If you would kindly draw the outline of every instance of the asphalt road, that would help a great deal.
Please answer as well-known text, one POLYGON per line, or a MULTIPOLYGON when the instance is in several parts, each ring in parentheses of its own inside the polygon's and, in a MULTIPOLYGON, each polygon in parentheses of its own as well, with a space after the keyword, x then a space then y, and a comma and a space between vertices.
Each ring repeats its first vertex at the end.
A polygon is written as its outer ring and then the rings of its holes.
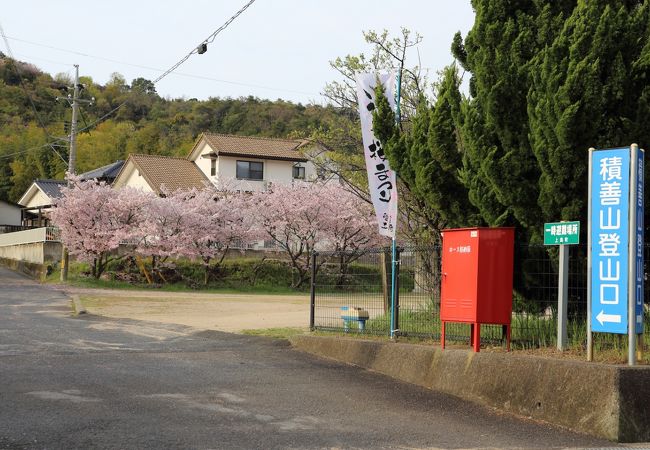
POLYGON ((0 268, 0 449, 35 448, 196 449, 393 448, 533 448, 611 446, 608 442, 506 415, 454 398, 396 381, 374 373, 320 359, 293 350, 284 342, 217 332, 201 332, 181 326, 87 316, 71 317, 70 300, 61 292, 0 268))

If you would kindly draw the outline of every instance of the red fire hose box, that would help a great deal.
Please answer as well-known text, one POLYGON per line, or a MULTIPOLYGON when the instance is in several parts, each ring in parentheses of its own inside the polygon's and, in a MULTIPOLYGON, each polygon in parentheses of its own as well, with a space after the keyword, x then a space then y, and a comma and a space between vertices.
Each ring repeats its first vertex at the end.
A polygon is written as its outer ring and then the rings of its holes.
POLYGON ((476 353, 480 350, 480 324, 500 324, 504 326, 508 351, 510 347, 510 333, 512 310, 513 266, 514 244, 514 228, 500 228, 468 228, 442 230, 442 259, 441 304, 440 316, 441 320, 441 345, 444 350, 445 343, 445 322, 459 322, 471 324, 471 343, 476 353))

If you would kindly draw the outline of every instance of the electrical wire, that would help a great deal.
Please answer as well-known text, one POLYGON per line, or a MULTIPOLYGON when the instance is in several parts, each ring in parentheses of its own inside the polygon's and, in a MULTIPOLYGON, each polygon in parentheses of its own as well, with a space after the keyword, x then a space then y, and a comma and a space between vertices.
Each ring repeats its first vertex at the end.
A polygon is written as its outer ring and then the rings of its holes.
POLYGON ((164 78, 170 73, 172 72, 190 58, 191 55, 198 53, 200 44, 208 44, 213 42, 218 34, 226 28, 240 15, 253 4, 257 0, 251 0, 247 3, 238 11, 222 25, 191 51, 179 61, 175 64, 153 81, 153 84, 155 84, 164 78))
MULTIPOLYGON (((204 43, 209 43, 213 42, 217 35, 222 31, 257 0, 251 0, 246 4, 208 37, 198 45, 204 43)), ((198 46, 190 52, 153 81, 152 82, 154 85, 171 73, 191 57, 191 55, 198 53, 198 46)), ((129 101, 127 99, 112 109, 101 117, 85 127, 78 130, 78 132, 85 131, 94 126, 102 122, 116 112, 129 101)))
MULTIPOLYGON (((19 80, 20 85, 28 99, 40 128, 44 131, 47 141, 52 139, 40 115, 30 94, 25 85, 24 81, 12 52, 11 48, 4 32, 2 25, 0 23, 0 34, 3 38, 7 50, 12 60, 12 66, 19 80)), ((51 149, 63 162, 67 167, 67 162, 51 143, 45 144, 51 148, 51 149)))
MULTIPOLYGON (((239 86, 256 88, 273 91, 307 95, 319 96, 319 93, 302 91, 268 86, 220 79, 206 76, 175 71, 170 75, 206 80, 221 83, 239 86)), ((71 50, 67 50, 59 48, 7 36, 8 39, 20 42, 25 42, 30 44, 58 50, 91 58, 137 68, 159 72, 163 72, 166 70, 149 66, 145 66, 131 63, 78 52, 71 50)), ((36 60, 41 60, 49 63, 68 66, 73 64, 41 58, 22 54, 25 58, 36 60)))
MULTIPOLYGON (((257 0, 250 0, 239 10, 203 41, 199 45, 206 43, 212 43, 218 34, 226 28, 240 15, 253 4, 257 0)), ((154 85, 171 73, 186 61, 194 54, 198 53, 198 46, 197 46, 185 56, 153 81, 152 82, 154 85)), ((105 114, 90 124, 76 131, 79 133, 85 131, 104 121, 105 120, 116 112, 129 101, 125 100, 105 114)), ((34 149, 49 146, 56 152, 53 146, 54 143, 47 143, 42 146, 34 147, 21 152, 25 153, 34 149)), ((4 159, 7 155, 3 155, 0 159, 4 159)), ((8 42, 6 38, 5 39, 8 48, 8 42)))

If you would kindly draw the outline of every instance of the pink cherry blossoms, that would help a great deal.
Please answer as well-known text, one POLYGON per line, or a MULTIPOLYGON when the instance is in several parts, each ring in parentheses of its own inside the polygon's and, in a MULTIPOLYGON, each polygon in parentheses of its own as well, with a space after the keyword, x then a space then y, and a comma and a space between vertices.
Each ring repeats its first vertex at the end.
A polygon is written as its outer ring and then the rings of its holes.
POLYGON ((230 248, 257 242, 264 239, 273 241, 278 249, 287 255, 295 274, 292 287, 298 287, 308 278, 310 257, 315 250, 338 250, 347 252, 351 261, 365 249, 381 244, 371 207, 336 183, 299 183, 288 186, 276 184, 271 191, 250 194, 207 187, 201 190, 166 192, 161 196, 130 188, 116 190, 105 184, 70 177, 71 186, 64 189, 51 214, 51 220, 61 231, 61 239, 75 257, 91 264, 93 276, 100 277, 110 260, 129 253, 154 258, 185 258, 199 261, 205 266, 207 282, 211 264, 219 264, 230 248))
POLYGON ((311 255, 316 250, 357 251, 359 256, 363 250, 381 244, 380 237, 377 232, 376 220, 370 205, 344 189, 339 183, 297 183, 290 186, 276 185, 269 191, 254 194, 253 202, 257 204, 256 213, 258 215, 257 226, 271 240, 288 255, 294 270, 293 288, 300 287, 309 277, 311 255))

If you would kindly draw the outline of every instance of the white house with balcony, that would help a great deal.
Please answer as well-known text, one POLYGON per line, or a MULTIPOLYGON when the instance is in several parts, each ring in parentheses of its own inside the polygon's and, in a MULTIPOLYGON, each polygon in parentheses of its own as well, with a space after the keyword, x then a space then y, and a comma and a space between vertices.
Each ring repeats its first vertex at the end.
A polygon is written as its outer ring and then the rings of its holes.
POLYGON ((204 132, 200 135, 187 157, 215 184, 225 183, 231 189, 246 191, 259 191, 267 189, 270 183, 278 183, 289 184, 295 180, 308 181, 316 179, 318 175, 315 165, 309 160, 306 153, 308 142, 301 140, 296 140, 228 135, 204 132))
POLYGON ((273 183, 289 184, 296 180, 307 181, 316 179, 318 175, 316 168, 303 151, 307 146, 305 141, 282 139, 239 136, 208 133, 202 133, 185 159, 151 155, 130 155, 112 184, 113 188, 132 187, 160 194, 163 184, 168 190, 198 188, 210 183, 227 189, 251 192, 265 190, 273 183))

